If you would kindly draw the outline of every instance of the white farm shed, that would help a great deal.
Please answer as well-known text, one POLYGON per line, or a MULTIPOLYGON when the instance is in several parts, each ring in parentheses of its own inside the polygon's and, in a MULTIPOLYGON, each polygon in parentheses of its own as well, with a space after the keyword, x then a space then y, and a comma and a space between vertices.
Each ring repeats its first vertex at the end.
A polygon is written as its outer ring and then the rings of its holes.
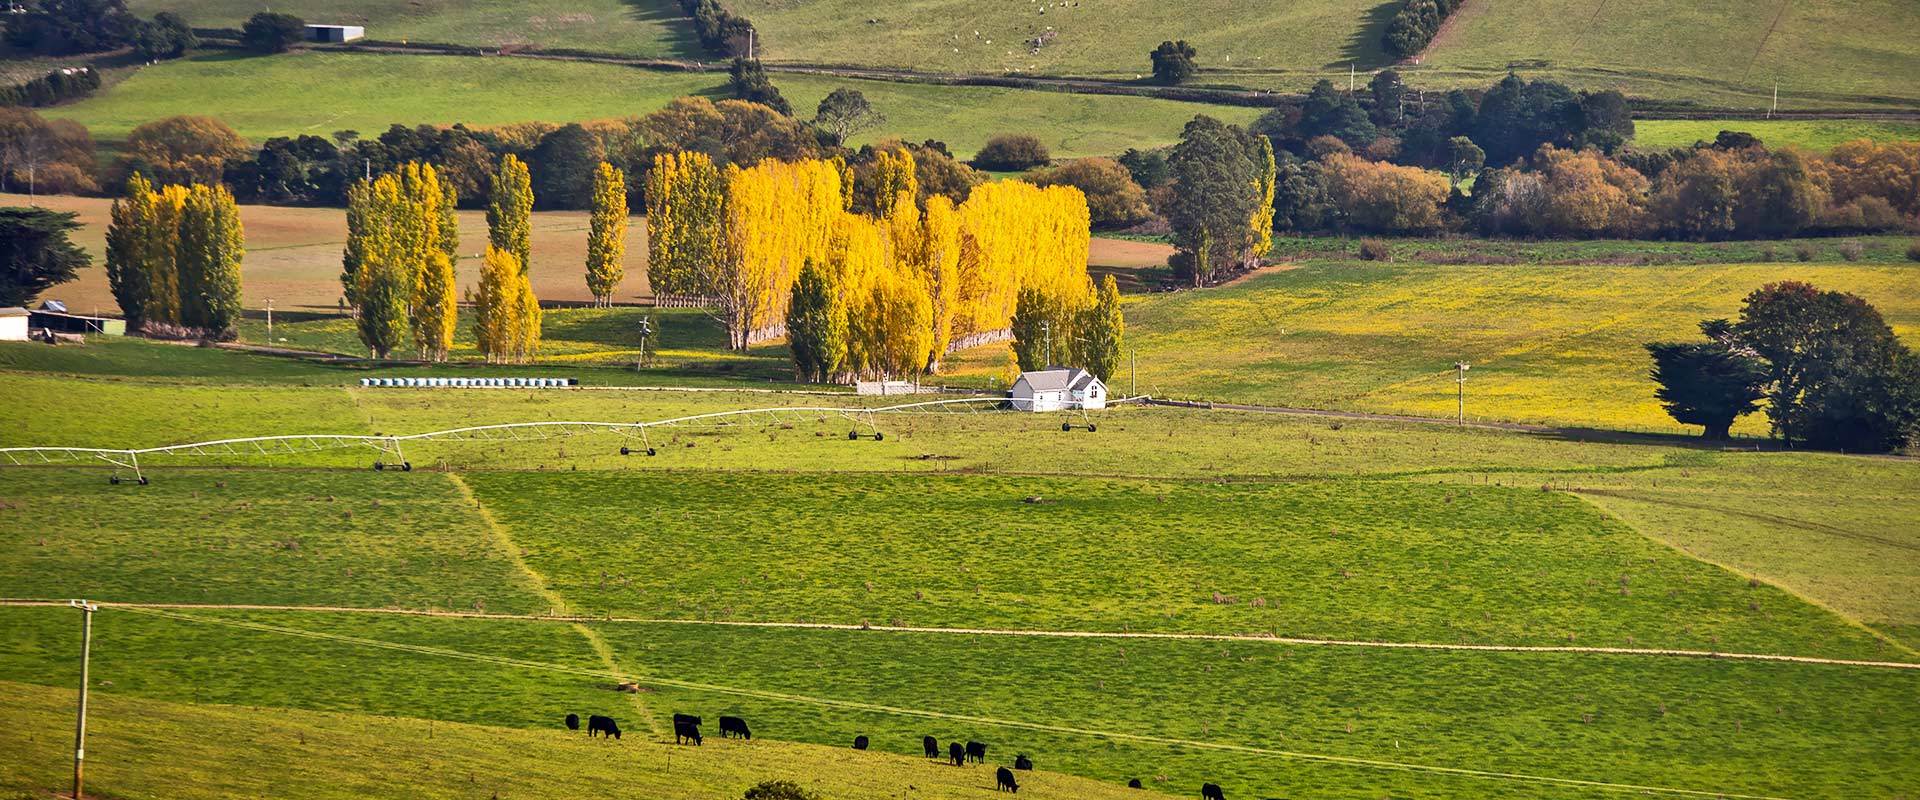
POLYGON ((360 26, 329 24, 307 24, 306 29, 307 38, 311 41, 325 43, 342 43, 364 38, 364 27, 360 26))
POLYGON ((30 320, 31 312, 24 308, 18 307, 0 308, 0 341, 29 341, 30 320))
POLYGON ((1104 409, 1109 389, 1096 377, 1082 369, 1056 366, 1047 369, 1024 372, 1015 381, 1009 395, 1013 407, 1018 410, 1040 412, 1076 409, 1104 409))

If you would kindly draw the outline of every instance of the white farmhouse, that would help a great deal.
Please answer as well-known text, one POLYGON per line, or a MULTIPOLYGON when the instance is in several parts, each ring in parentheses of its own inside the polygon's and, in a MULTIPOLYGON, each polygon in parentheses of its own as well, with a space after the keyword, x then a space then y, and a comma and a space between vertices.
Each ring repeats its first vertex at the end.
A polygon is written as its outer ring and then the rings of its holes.
POLYGON ((27 309, 19 307, 0 308, 0 341, 25 341, 29 340, 30 313, 27 309))
POLYGON ((1096 377, 1082 369, 1055 366, 1047 369, 1024 372, 1016 379, 1009 394, 1012 405, 1017 410, 1041 412, 1076 409, 1104 409, 1109 389, 1096 377))

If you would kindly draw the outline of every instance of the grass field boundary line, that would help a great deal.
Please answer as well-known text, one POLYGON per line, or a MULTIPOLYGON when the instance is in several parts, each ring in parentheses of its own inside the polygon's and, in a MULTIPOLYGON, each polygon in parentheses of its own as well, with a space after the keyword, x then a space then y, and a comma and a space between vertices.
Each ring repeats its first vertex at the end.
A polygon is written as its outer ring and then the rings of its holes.
POLYGON ((1639 535, 1682 556, 1752 580, 1762 580, 1769 585, 1814 607, 1832 614, 1844 623, 1901 652, 1920 658, 1920 651, 1884 631, 1877 629, 1851 614, 1843 612, 1820 600, 1741 567, 1710 558, 1682 547, 1677 542, 1642 529, 1621 515, 1618 511, 1599 502, 1596 498, 1606 498, 1657 505, 1666 504, 1684 508, 1772 522, 1794 528, 1801 528, 1793 520, 1714 507, 1653 499, 1629 492, 1568 490, 1577 499, 1604 515, 1635 531, 1639 535))
MULTIPOLYGON (((520 547, 512 539, 509 531, 496 520, 486 506, 473 492, 468 484, 458 475, 449 473, 449 478, 466 501, 471 504, 490 537, 514 567, 532 586, 537 594, 556 612, 566 608, 565 599, 552 590, 546 578, 527 563, 520 547)), ((585 642, 606 667, 617 672, 620 668, 611 648, 593 628, 582 623, 575 623, 570 626, 585 642)), ((630 704, 645 722, 649 733, 657 734, 661 730, 649 704, 637 693, 629 696, 630 704)))
POLYGON ((250 630, 506 666, 653 684, 674 688, 852 710, 1161 745, 1253 754, 1356 767, 1602 790, 1614 792, 1750 800, 1789 800, 1782 797, 1611 782, 1409 763, 1129 733, 1021 721, 742 688, 584 668, 420 645, 415 645, 237 620, 212 619, 157 609, 120 606, 124 610, 183 621, 236 627, 250 630))
MULTIPOLYGON (((1872 668, 1920 669, 1920 662, 1877 661, 1756 653, 1724 652, 1671 649, 1544 645, 1485 645, 1425 642, 1390 642, 1282 637, 1259 634, 1223 634, 1160 632, 1115 632, 864 625, 805 622, 700 620, 601 616, 566 616, 339 606, 291 606, 254 604, 122 603, 94 599, 97 605, 135 610, 189 610, 367 614, 588 624, 672 625, 950 635, 1058 638, 1256 642, 1289 645, 1443 651, 1568 654, 1714 659, 1872 668)), ((32 606, 65 607, 69 601, 31 598, 0 598, 0 606, 32 606)))

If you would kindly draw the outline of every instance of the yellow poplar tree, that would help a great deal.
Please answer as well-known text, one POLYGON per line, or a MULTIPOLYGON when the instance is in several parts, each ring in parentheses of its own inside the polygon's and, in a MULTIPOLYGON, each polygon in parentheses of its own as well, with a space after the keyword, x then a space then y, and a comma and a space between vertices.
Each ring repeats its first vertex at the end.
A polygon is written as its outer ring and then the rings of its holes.
POLYGON ((189 193, 188 186, 167 185, 154 194, 145 263, 148 292, 142 314, 143 324, 157 323, 176 326, 182 324, 178 256, 178 233, 189 193))
POLYGON ((488 363, 503 363, 512 359, 516 348, 517 327, 516 323, 518 287, 521 279, 517 256, 489 243, 484 255, 477 290, 470 290, 469 299, 474 308, 473 332, 477 348, 488 363))
POLYGON ((915 160, 909 151, 903 148, 898 150, 883 150, 877 153, 875 159, 875 192, 874 203, 876 216, 887 217, 904 192, 909 203, 913 203, 917 198, 918 191, 915 160))
POLYGON ((624 279, 625 240, 627 235, 628 211, 624 173, 603 161, 595 171, 586 266, 586 283, 598 307, 611 307, 613 292, 624 279))
POLYGON ((707 155, 695 151, 657 154, 646 178, 646 191, 649 256, 647 278, 654 294, 706 295, 714 289, 700 284, 700 277, 718 257, 723 189, 720 172, 707 155))
POLYGON ((1070 186, 1036 187, 1022 181, 1000 181, 976 187, 959 210, 961 254, 958 270, 958 308, 954 315, 956 335, 1007 329, 1012 319, 1020 290, 1031 287, 1062 306, 1082 307, 1092 290, 1085 268, 1090 241, 1090 215, 1083 193, 1070 186))
POLYGON ((943 195, 929 196, 920 235, 919 264, 929 302, 929 357, 925 367, 927 372, 938 372, 940 360, 951 340, 954 319, 959 307, 959 266, 961 254, 959 216, 951 200, 943 195))
POLYGON ((234 197, 224 185, 193 185, 186 198, 176 242, 182 324, 219 338, 231 338, 241 315, 241 261, 244 255, 244 234, 234 197))
POLYGON ((514 155, 509 154, 504 157, 494 178, 486 216, 490 242, 514 255, 522 272, 530 269, 530 216, 534 200, 528 167, 514 155))
POLYGON ((754 341, 757 333, 773 328, 784 319, 795 277, 806 260, 825 261, 832 224, 842 215, 840 173, 829 161, 809 160, 789 163, 770 159, 746 170, 730 164, 725 173, 721 254, 703 281, 720 301, 716 315, 728 329, 731 347, 742 350, 754 341))
POLYGON ((515 354, 521 363, 529 362, 537 355, 542 336, 543 315, 536 296, 532 290, 528 273, 523 268, 518 276, 515 288, 514 345, 515 354))

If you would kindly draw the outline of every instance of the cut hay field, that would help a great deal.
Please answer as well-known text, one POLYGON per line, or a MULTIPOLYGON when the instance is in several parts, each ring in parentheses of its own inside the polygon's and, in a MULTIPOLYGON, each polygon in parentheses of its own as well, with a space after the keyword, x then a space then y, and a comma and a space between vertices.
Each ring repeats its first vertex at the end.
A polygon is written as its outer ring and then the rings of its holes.
POLYGON ((1920 123, 1855 120, 1636 120, 1632 146, 1641 149, 1659 149, 1689 147, 1700 141, 1712 141, 1720 131, 1727 130, 1747 132, 1757 136, 1769 147, 1793 146, 1816 151, 1826 151, 1839 144, 1858 139, 1869 139, 1881 142, 1920 139, 1920 123))
MULTIPOLYGON (((645 115, 684 95, 720 96, 725 74, 649 70, 616 65, 502 57, 427 56, 311 51, 264 57, 215 50, 141 69, 86 100, 46 110, 45 116, 79 120, 101 140, 116 143, 139 124, 179 114, 200 114, 220 118, 256 144, 266 138, 352 129, 371 136, 395 123, 493 125, 533 120, 563 122, 645 115)), ((1174 143, 1184 123, 1200 112, 1243 124, 1256 117, 1259 109, 1187 103, 1139 97, 1088 95, 992 87, 953 87, 799 75, 775 75, 776 82, 801 116, 809 118, 820 100, 840 86, 858 87, 889 122, 856 138, 856 144, 888 136, 946 141, 957 157, 968 158, 993 134, 1018 132, 1038 134, 1059 157, 1116 154, 1130 148, 1174 143)))

